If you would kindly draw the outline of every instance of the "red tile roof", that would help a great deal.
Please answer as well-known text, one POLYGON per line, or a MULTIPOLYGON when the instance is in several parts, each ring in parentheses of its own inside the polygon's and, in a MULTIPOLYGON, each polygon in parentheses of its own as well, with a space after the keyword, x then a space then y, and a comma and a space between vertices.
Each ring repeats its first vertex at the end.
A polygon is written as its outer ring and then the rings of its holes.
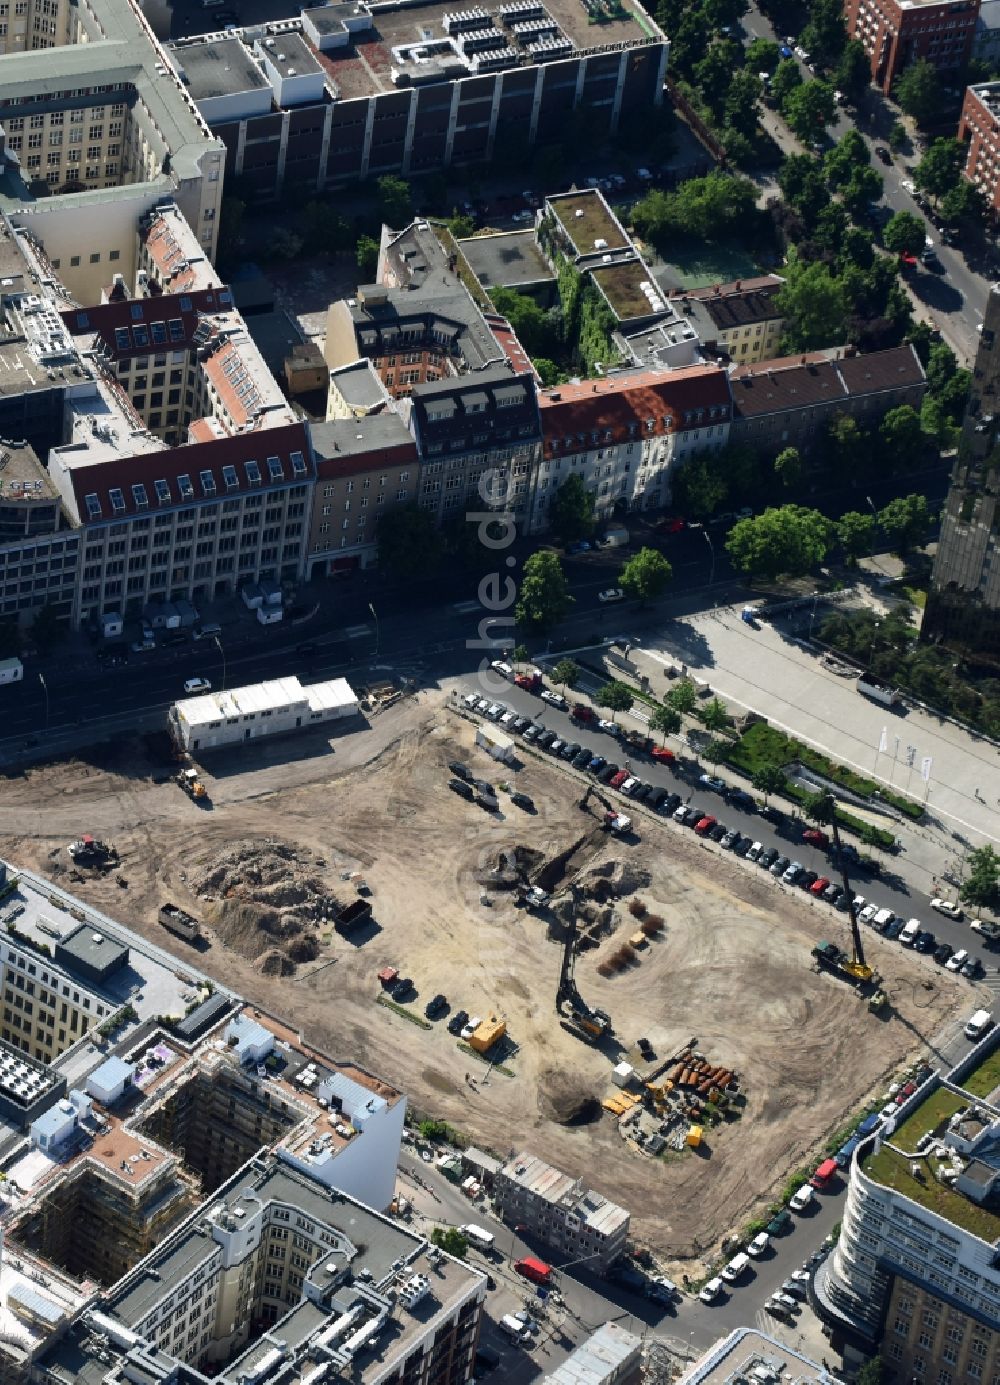
POLYGON ((539 401, 545 452, 549 456, 576 444, 580 437, 588 442, 618 442, 706 425, 705 411, 716 409, 718 422, 729 419, 731 402, 727 373, 718 365, 695 365, 665 372, 655 371, 620 375, 539 392, 539 401), (690 417, 701 410, 702 418, 690 417), (563 439, 574 441, 563 446, 563 439))
POLYGON ((229 288, 197 290, 189 294, 173 293, 124 301, 114 301, 85 308, 77 308, 63 311, 61 316, 71 334, 77 336, 93 333, 97 336, 111 359, 115 360, 190 347, 200 315, 233 311, 233 301, 229 288))
POLYGON ((307 435, 303 424, 296 423, 193 444, 104 461, 94 465, 69 468, 78 513, 86 524, 88 511, 84 497, 96 493, 101 504, 101 519, 154 513, 161 508, 155 482, 166 481, 170 497, 161 504, 176 506, 206 499, 224 499, 285 485, 295 479, 304 483, 312 473, 307 435), (115 510, 108 493, 113 489, 121 489, 125 510, 115 510), (131 488, 135 485, 144 486, 149 505, 139 504, 131 488), (281 475, 271 478, 268 459, 275 457, 281 462, 281 475), (291 453, 300 453, 306 469, 294 472, 291 453), (252 482, 246 466, 256 461, 261 482, 252 482), (182 492, 178 478, 189 477, 192 490, 182 492), (223 467, 234 467, 232 486, 223 474, 223 467), (205 487, 209 472, 215 488, 205 487))

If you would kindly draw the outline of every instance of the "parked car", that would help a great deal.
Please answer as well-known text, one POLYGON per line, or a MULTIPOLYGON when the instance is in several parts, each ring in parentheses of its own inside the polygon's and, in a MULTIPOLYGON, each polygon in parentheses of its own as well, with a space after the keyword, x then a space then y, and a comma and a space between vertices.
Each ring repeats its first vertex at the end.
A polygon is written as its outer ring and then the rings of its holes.
POLYGON ((531 812, 535 812, 535 805, 533 799, 525 793, 517 791, 511 794, 511 802, 515 805, 526 811, 531 812))
POLYGON ((755 1236, 749 1244, 747 1248, 747 1253, 754 1258, 759 1258, 765 1255, 771 1249, 770 1237, 766 1231, 762 1231, 755 1236))
POLYGON ((939 898, 932 898, 929 906, 938 912, 954 920, 961 920, 964 916, 963 911, 960 906, 952 901, 939 898))
POLYGON ((540 736, 544 728, 540 726, 536 723, 532 722, 523 730, 523 737, 527 743, 534 743, 540 736))
POLYGON ((752 839, 748 836, 744 836, 737 842, 733 848, 734 854, 740 857, 746 857, 752 845, 752 839))
POLYGON ((508 709, 503 703, 495 702, 489 705, 485 714, 487 718, 496 722, 505 714, 508 709))
POLYGON ((793 1317, 790 1311, 782 1304, 775 1297, 767 1299, 764 1305, 764 1309, 766 1313, 782 1322, 789 1323, 793 1322, 793 1317))
POLYGON ((468 780, 473 778, 472 771, 462 762, 456 761, 448 762, 448 768, 452 775, 463 780, 468 780))
POLYGON ((764 869, 769 869, 778 858, 779 854, 778 849, 771 847, 764 850, 760 855, 758 859, 758 864, 764 869))
POLYGON ((460 1009, 449 1019, 447 1027, 449 1032, 454 1035, 458 1036, 470 1017, 464 1009, 460 1009))
POLYGON ((611 588, 600 592, 598 595, 599 602, 607 604, 619 602, 625 599, 625 592, 620 588, 611 588))
POLYGON ((817 878, 816 872, 809 870, 804 870, 798 878, 796 882, 803 890, 810 891, 817 878))
POLYGON ((809 886, 810 893, 817 896, 821 896, 830 885, 830 881, 828 877, 820 876, 809 886))
POLYGON ((811 1206, 815 1199, 814 1189, 808 1184, 804 1184, 791 1197, 787 1206, 794 1212, 801 1213, 811 1206))
POLYGON ((886 166, 890 165, 892 161, 891 153, 888 147, 884 145, 876 145, 874 151, 878 159, 886 166))
POLYGON ((953 950, 950 944, 946 942, 942 942, 934 949, 933 956, 933 960, 939 965, 945 965, 950 959, 953 954, 953 950))
POLYGON ((780 854, 769 869, 771 875, 779 878, 783 877, 790 864, 789 857, 780 854))
POLYGON ((576 742, 566 742, 563 747, 560 753, 563 758, 570 761, 580 752, 581 748, 580 744, 576 742))
POLYGON ((659 810, 665 800, 668 796, 668 790, 661 788, 656 788, 647 800, 650 806, 655 810, 659 810))
POLYGON ((717 820, 712 815, 708 815, 701 818, 694 826, 694 830, 698 835, 705 836, 716 824, 717 820))
POLYGON ((608 762, 598 774, 597 779, 606 785, 610 785, 611 780, 616 777, 620 771, 618 765, 613 762, 608 762))
POLYGON ((535 740, 535 743, 539 748, 546 749, 556 740, 556 733, 549 728, 542 728, 535 740))
POLYGON ((667 763, 672 763, 676 761, 676 756, 673 751, 665 747, 654 747, 650 753, 652 758, 657 761, 667 763))
POLYGON ((592 756, 590 750, 582 747, 573 757, 571 762, 574 768, 584 770, 589 768, 592 756))
POLYGON ((404 1001, 410 998, 415 989, 412 979, 408 977, 403 977, 395 981, 391 989, 390 993, 393 999, 398 1002, 404 1001))
POLYGON ((781 1292, 799 1301, 804 1301, 806 1298, 806 1290, 802 1283, 792 1278, 788 1278, 781 1284, 781 1292))
POLYGON ((447 1000, 444 994, 438 993, 429 1001, 425 1007, 425 1016, 430 1019, 436 1018, 446 1010, 448 1006, 447 1000))
POLYGON ((714 1303, 719 1297, 723 1290, 724 1286, 722 1279, 717 1276, 710 1280, 704 1285, 699 1294, 699 1300, 704 1303, 709 1304, 714 1303))
POLYGON ((692 806, 686 808, 683 823, 684 826, 693 828, 706 815, 702 809, 692 806))
POLYGON ((211 682, 207 679, 203 677, 193 677, 185 680, 183 687, 186 694, 197 694, 206 693, 211 691, 211 682))
POLYGON ((698 782, 715 792, 724 792, 726 787, 725 781, 719 777, 704 773, 698 776, 698 782))
POLYGON ((621 789, 632 777, 627 770, 619 770, 610 781, 610 787, 614 789, 621 789))
POLYGON ((816 828, 806 828, 802 834, 802 840, 805 842, 815 846, 824 848, 829 846, 829 838, 823 832, 816 828))
POLYGON ((594 775, 599 775, 601 771, 605 768, 608 763, 604 756, 594 756, 589 762, 587 767, 589 772, 594 775))
POLYGON ((930 930, 923 930, 917 936, 913 945, 915 951, 926 954, 933 951, 937 946, 937 941, 935 936, 930 930))
POLYGON ((727 834, 728 830, 724 824, 720 823, 716 823, 708 832, 706 835, 715 842, 720 843, 727 834))
POLYGON ((737 830, 731 830, 726 833, 722 839, 721 844, 725 849, 733 849, 740 840, 742 834, 737 830))
POLYGON ((452 778, 448 782, 448 786, 453 792, 466 799, 471 801, 474 797, 474 793, 469 784, 461 780, 452 778))
POLYGON ((540 695, 541 699, 551 705, 564 710, 567 705, 565 697, 555 691, 548 689, 544 689, 540 695))
POLYGON ((597 721, 597 728, 603 732, 617 738, 621 736, 621 729, 615 721, 602 718, 597 721))
POLYGON ((506 679, 511 680, 514 676, 514 670, 511 664, 505 661, 499 660, 493 660, 490 665, 491 669, 506 679))
POLYGON ((147 652, 156 649, 155 639, 144 637, 142 639, 131 643, 129 647, 132 653, 147 652))

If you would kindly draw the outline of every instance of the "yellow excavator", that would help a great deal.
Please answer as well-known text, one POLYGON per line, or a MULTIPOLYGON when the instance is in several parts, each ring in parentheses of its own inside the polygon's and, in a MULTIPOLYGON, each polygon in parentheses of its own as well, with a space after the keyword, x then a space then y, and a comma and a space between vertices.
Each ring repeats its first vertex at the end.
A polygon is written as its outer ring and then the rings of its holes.
MULTIPOLYGON (((812 949, 812 955, 822 967, 841 974, 856 984, 878 983, 879 979, 877 972, 866 962, 855 904, 855 895, 849 879, 846 858, 841 845, 838 826, 835 815, 831 815, 830 823, 833 839, 834 854, 847 901, 853 951, 849 955, 832 943, 822 942, 812 949)), ((876 1010, 887 1002, 886 994, 879 989, 871 999, 881 996, 880 1004, 869 1006, 876 1010)))
POLYGON ((191 768, 179 772, 176 777, 176 781, 186 794, 196 802, 206 804, 208 800, 208 793, 204 784, 198 776, 198 770, 191 768))

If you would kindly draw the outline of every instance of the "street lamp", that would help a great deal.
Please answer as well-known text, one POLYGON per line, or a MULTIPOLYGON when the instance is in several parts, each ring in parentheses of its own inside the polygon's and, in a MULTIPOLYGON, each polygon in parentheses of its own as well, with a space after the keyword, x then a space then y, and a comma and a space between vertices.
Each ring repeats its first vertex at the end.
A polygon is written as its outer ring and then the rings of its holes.
POLYGON ((49 722, 49 694, 46 682, 42 673, 38 673, 38 677, 45 695, 45 727, 48 728, 49 722))
POLYGON ((222 686, 221 691, 225 690, 227 678, 227 669, 225 652, 219 635, 213 636, 214 642, 220 653, 222 660, 222 686))
POLYGON ((368 608, 375 622, 376 634, 376 644, 374 657, 378 658, 380 651, 380 630, 378 617, 373 604, 369 601, 368 608))
POLYGON ((707 528, 703 526, 701 531, 709 548, 711 557, 711 561, 709 583, 710 588, 714 583, 714 579, 716 556, 713 542, 707 528))

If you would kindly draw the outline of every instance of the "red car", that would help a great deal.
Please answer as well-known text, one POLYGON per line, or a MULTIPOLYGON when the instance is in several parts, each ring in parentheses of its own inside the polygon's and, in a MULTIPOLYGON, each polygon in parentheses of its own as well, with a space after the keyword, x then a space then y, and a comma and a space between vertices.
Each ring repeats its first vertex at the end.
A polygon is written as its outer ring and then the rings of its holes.
POLYGON ((829 844, 829 838, 821 830, 814 828, 808 828, 803 831, 802 836, 803 841, 816 846, 826 848, 829 844))
POLYGON ((683 531, 685 527, 685 521, 681 518, 668 516, 661 520, 656 526, 658 531, 670 535, 683 531))
POLYGON ((810 887, 810 893, 817 896, 821 895, 824 890, 829 887, 831 881, 826 877, 820 876, 810 887))
POLYGON ((630 777, 630 771, 626 770, 621 770, 614 775, 610 782, 610 788, 619 789, 624 782, 630 777))
POLYGON ((650 753, 652 758, 655 760, 668 763, 674 762, 676 758, 675 753, 669 749, 664 747, 654 747, 650 753))
POLYGON ((712 829, 716 824, 718 820, 713 816, 709 815, 700 819, 695 825, 694 829, 697 835, 704 835, 712 829))
POLYGON ((594 717, 593 709, 583 704, 574 704, 570 714, 571 717, 585 723, 592 721, 594 717))

